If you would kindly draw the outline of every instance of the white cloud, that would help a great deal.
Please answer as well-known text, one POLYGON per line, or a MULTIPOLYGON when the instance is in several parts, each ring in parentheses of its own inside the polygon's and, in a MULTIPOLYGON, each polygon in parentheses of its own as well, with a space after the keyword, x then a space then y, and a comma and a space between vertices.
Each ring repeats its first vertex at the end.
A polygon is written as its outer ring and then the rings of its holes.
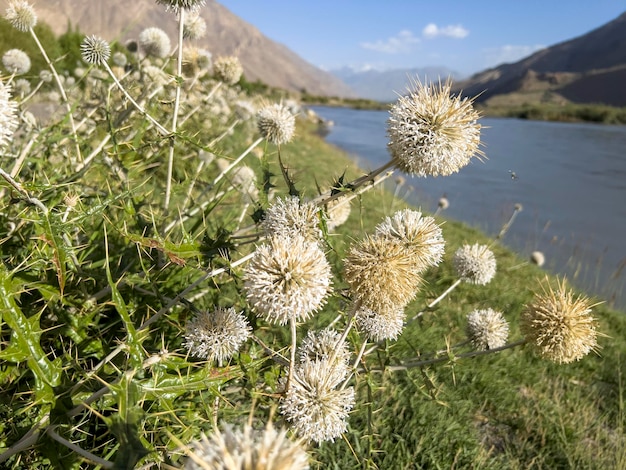
POLYGON ((441 36, 460 39, 464 38, 469 35, 469 31, 459 24, 455 25, 449 25, 444 27, 440 27, 433 23, 429 23, 422 31, 423 36, 430 39, 441 36))
POLYGON ((411 51, 412 47, 420 42, 419 38, 414 36, 412 32, 408 30, 402 30, 396 35, 384 40, 379 40, 375 42, 366 42, 359 44, 362 48, 384 53, 390 54, 407 53, 411 51))
POLYGON ((543 45, 506 45, 494 48, 485 49, 483 52, 485 60, 485 65, 490 67, 499 65, 503 63, 512 63, 524 58, 539 50, 540 50, 546 47, 543 45))

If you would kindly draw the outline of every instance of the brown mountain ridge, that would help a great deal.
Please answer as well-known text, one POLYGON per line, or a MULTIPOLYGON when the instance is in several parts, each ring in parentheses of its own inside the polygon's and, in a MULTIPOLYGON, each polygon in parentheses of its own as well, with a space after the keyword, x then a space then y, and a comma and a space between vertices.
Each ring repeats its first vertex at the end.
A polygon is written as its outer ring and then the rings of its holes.
POLYGON ((468 96, 478 96, 476 102, 488 105, 515 105, 527 103, 549 102, 556 103, 599 103, 615 106, 626 106, 626 12, 616 19, 585 34, 541 50, 515 63, 502 65, 478 73, 466 80, 457 83, 455 88, 468 96))
MULTIPOLYGON (((260 80, 268 85, 294 91, 306 91, 315 95, 352 97, 354 93, 340 79, 310 64, 283 45, 268 38, 252 25, 238 17, 214 0, 207 0, 206 5, 199 10, 207 25, 207 33, 204 39, 196 41, 196 45, 210 51, 214 57, 236 54, 241 60, 246 78, 251 81, 260 80)), ((123 42, 130 39, 136 39, 142 30, 149 27, 159 27, 169 34, 174 46, 177 35, 177 19, 174 13, 166 11, 164 6, 156 4, 155 0, 31 0, 41 21, 47 22, 58 35, 64 33, 69 25, 77 26, 81 33, 98 35, 109 41, 117 40, 123 42)))

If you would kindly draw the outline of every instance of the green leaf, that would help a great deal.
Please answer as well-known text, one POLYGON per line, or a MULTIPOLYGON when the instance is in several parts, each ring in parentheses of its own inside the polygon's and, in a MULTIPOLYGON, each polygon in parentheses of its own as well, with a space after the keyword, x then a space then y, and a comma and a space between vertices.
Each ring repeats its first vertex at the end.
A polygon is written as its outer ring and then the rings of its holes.
POLYGON ((18 290, 14 284, 12 277, 4 265, 0 265, 0 305, 2 309, 2 320, 11 328, 11 337, 9 346, 0 352, 0 359, 17 363, 26 361, 29 368, 36 378, 35 390, 37 399, 47 403, 54 403, 54 394, 52 388, 59 385, 61 376, 61 359, 57 358, 53 362, 48 359, 39 342, 42 332, 39 322, 40 314, 27 318, 16 303, 15 296, 18 290))

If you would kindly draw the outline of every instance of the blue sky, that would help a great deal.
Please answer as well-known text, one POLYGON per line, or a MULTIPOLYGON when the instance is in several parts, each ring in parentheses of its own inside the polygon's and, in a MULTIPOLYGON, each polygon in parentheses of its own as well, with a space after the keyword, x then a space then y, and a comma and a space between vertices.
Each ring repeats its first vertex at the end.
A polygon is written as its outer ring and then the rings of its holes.
POLYGON ((506 62, 514 62, 541 48, 581 35, 610 21, 626 11, 626 0, 544 0, 510 1, 474 0, 470 1, 432 0, 218 0, 225 7, 257 28, 268 37, 283 44, 312 64, 325 69, 334 69, 347 66, 357 69, 375 68, 380 69, 406 68, 430 66, 445 66, 461 74, 466 75, 506 62))

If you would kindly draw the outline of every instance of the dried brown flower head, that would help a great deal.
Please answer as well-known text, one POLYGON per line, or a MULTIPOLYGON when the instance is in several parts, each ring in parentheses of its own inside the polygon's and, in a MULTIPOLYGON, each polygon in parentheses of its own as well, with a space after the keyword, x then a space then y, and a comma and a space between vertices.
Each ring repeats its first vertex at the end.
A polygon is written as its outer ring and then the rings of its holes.
POLYGON ((557 363, 568 363, 579 360, 590 352, 598 349, 597 338, 597 321, 591 314, 592 305, 587 297, 577 296, 565 286, 565 280, 559 282, 558 287, 555 291, 546 280, 542 286, 543 292, 536 294, 534 300, 523 309, 520 320, 520 328, 526 339, 540 356, 557 363))

